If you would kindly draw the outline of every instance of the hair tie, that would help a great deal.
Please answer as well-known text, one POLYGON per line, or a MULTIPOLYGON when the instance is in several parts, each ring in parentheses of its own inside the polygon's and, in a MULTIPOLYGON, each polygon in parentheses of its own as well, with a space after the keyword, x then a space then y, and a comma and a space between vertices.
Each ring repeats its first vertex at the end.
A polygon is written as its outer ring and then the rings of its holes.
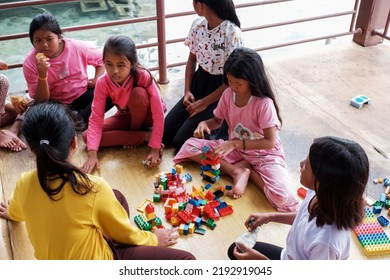
POLYGON ((40 141, 40 145, 45 144, 49 145, 49 141, 45 139, 41 140, 40 141))

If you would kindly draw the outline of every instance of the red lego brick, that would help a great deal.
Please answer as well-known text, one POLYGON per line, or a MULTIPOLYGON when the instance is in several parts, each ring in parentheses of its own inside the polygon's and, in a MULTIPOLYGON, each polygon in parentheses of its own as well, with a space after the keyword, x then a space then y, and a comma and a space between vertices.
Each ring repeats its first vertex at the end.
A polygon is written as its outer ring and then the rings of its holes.
POLYGON ((215 208, 219 206, 220 204, 221 203, 217 200, 213 200, 209 202, 208 203, 208 204, 210 207, 215 208))
POLYGON ((297 190, 298 195, 302 198, 305 198, 307 193, 307 190, 305 188, 301 187, 297 190))
POLYGON ((191 222, 192 220, 191 216, 186 212, 182 210, 177 213, 177 217, 184 223, 187 224, 191 222))
POLYGON ((222 217, 233 214, 233 208, 231 206, 227 206, 229 207, 222 208, 218 210, 219 213, 221 217, 222 217))
POLYGON ((211 201, 214 200, 214 196, 215 197, 213 193, 210 191, 208 191, 205 196, 207 200, 211 201))

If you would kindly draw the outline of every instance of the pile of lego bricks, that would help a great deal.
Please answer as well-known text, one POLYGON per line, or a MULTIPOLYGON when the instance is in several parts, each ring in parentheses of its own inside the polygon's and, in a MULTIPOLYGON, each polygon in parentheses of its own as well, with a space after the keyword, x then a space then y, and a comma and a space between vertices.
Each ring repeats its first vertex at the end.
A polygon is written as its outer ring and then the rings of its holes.
POLYGON ((201 226, 205 224, 207 228, 214 230, 216 226, 216 222, 222 217, 233 214, 233 206, 220 199, 226 190, 230 190, 231 186, 222 187, 221 185, 216 191, 212 192, 209 190, 210 184, 205 187, 199 186, 192 186, 192 192, 188 193, 185 188, 184 184, 192 179, 191 175, 187 174, 182 177, 182 165, 176 165, 171 172, 167 172, 156 175, 155 188, 153 198, 153 202, 150 200, 146 200, 136 209, 142 214, 135 216, 135 221, 138 227, 144 230, 152 230, 156 227, 162 227, 161 220, 155 215, 153 203, 164 202, 164 211, 166 220, 173 226, 178 228, 179 234, 186 235, 195 233, 204 235, 206 230, 201 226))

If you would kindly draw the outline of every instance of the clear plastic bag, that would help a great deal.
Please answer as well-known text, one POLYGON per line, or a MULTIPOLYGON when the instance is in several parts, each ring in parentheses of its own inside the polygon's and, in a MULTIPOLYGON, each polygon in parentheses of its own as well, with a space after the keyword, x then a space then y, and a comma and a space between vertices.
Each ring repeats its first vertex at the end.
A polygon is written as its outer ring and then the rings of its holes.
POLYGON ((237 238, 236 243, 237 249, 241 252, 243 252, 242 247, 241 249, 239 243, 243 244, 250 248, 253 248, 256 243, 259 229, 259 227, 256 228, 256 229, 251 232, 248 232, 250 231, 244 233, 237 238))

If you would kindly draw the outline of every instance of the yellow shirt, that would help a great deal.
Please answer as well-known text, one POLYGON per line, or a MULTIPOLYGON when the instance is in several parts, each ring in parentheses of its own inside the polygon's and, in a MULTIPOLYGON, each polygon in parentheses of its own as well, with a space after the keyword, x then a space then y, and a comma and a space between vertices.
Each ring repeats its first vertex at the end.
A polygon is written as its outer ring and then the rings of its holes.
POLYGON ((75 260, 80 259, 113 259, 113 254, 103 236, 107 236, 119 243, 134 245, 142 245, 157 246, 158 242, 157 238, 153 233, 141 230, 131 225, 127 213, 116 198, 111 188, 103 178, 88 175, 94 185, 94 190, 85 195, 76 194, 72 189, 70 184, 66 184, 61 192, 56 198, 61 197, 61 199, 54 201, 41 189, 36 170, 22 173, 16 184, 8 210, 9 219, 16 221, 25 221, 29 238, 35 251, 35 258, 40 259, 58 260, 71 259, 75 260))

